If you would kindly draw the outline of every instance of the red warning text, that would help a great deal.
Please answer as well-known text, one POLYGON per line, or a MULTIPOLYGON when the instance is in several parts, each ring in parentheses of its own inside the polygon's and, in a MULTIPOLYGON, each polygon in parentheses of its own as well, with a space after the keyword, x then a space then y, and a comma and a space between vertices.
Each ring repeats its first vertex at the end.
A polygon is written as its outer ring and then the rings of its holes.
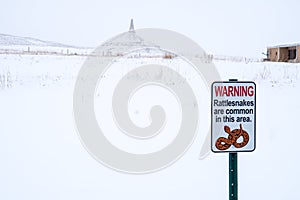
POLYGON ((253 96, 254 94, 254 87, 252 86, 215 86, 215 95, 218 96, 253 96))

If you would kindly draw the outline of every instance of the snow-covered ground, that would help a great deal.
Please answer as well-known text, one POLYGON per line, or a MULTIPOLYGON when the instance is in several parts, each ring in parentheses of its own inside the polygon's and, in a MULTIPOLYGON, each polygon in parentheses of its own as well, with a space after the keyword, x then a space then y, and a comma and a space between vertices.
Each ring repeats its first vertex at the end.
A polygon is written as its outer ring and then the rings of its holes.
MULTIPOLYGON (((170 199, 174 200, 189 199, 209 199, 213 200, 228 199, 228 154, 211 154, 203 160, 198 159, 203 137, 198 136, 192 146, 182 158, 170 167, 156 173, 144 175, 130 175, 116 172, 100 164, 90 156, 81 144, 75 128, 73 116, 73 92, 75 80, 80 68, 85 60, 85 56, 0 54, 0 125, 1 129, 0 152, 1 161, 0 170, 0 199, 50 199, 100 199, 111 200, 126 199, 137 200, 170 199)), ((252 153, 239 153, 239 198, 244 200, 261 199, 283 200, 282 199, 296 200, 300 199, 300 192, 298 188, 300 162, 298 160, 300 149, 297 144, 300 138, 298 115, 300 111, 298 104, 300 100, 300 64, 257 62, 235 62, 227 60, 214 62, 224 81, 230 78, 255 81, 257 85, 257 149, 252 153)))

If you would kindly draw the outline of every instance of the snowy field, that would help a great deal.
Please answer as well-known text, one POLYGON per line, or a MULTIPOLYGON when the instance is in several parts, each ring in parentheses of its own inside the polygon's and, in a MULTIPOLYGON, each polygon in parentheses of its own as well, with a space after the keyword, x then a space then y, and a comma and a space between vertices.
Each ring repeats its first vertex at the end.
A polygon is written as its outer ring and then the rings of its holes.
MULTIPOLYGON (((56 199, 92 199, 115 200, 123 199, 138 200, 180 200, 184 199, 191 200, 207 199, 214 200, 228 199, 228 154, 211 154, 203 160, 199 160, 199 154, 203 140, 203 134, 199 134, 192 146, 181 159, 170 167, 156 173, 144 175, 130 175, 116 172, 100 164, 89 155, 82 145, 76 132, 73 116, 73 90, 77 74, 85 59, 83 56, 40 55, 16 55, 0 54, 0 123, 1 129, 0 152, 1 161, 0 170, 0 199, 28 199, 32 200, 45 199, 51 200, 56 199)), ((297 159, 300 153, 298 142, 300 138, 300 132, 297 126, 300 109, 298 105, 300 101, 300 64, 258 62, 235 62, 229 60, 214 62, 224 81, 230 78, 254 81, 257 85, 257 149, 252 153, 239 153, 239 198, 244 200, 261 199, 283 200, 281 199, 296 200, 300 199, 300 193, 298 189, 300 163, 297 159)))

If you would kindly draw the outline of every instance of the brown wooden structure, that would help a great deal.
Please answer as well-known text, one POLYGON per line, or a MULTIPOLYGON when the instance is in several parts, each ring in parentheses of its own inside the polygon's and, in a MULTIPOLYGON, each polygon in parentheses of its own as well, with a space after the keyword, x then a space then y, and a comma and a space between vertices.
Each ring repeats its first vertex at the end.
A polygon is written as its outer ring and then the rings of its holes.
POLYGON ((300 43, 298 44, 282 45, 270 47, 267 48, 267 59, 268 61, 277 62, 295 62, 299 63, 300 61, 300 43))

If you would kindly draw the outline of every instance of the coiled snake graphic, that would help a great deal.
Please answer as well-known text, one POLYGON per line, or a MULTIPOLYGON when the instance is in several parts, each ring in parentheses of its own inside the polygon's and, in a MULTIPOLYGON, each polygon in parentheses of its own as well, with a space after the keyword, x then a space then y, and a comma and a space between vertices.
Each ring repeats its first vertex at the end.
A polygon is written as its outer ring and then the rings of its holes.
POLYGON ((228 126, 224 126, 224 131, 229 134, 228 137, 229 138, 222 137, 218 138, 215 144, 216 148, 220 150, 227 150, 232 145, 237 148, 241 148, 245 146, 249 141, 249 137, 248 133, 244 130, 242 128, 242 124, 240 124, 240 129, 235 129, 231 131, 230 132, 230 128, 228 126), (243 137, 243 141, 239 143, 237 141, 239 137, 243 137))

